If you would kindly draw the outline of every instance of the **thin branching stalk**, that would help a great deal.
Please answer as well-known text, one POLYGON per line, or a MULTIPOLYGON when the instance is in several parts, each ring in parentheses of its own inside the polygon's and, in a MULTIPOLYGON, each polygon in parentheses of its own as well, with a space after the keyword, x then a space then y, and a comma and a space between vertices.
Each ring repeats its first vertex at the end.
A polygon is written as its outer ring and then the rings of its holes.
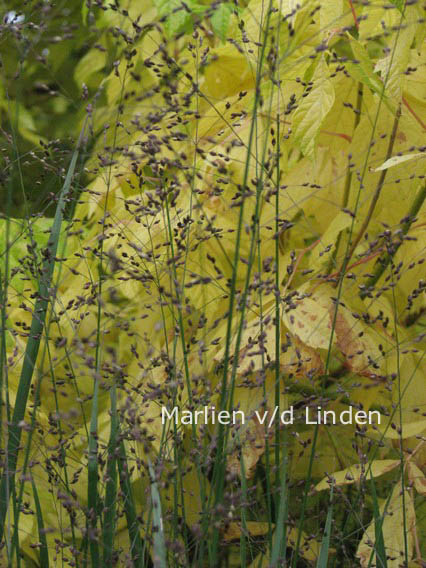
POLYGON ((365 297, 369 292, 377 283, 391 262, 393 258, 403 242, 403 238, 408 232, 412 224, 416 218, 419 212, 422 207, 426 197, 426 184, 420 188, 401 226, 401 240, 392 247, 392 251, 387 253, 384 257, 380 259, 375 268, 373 275, 367 280, 365 289, 360 292, 361 297, 365 297))
MULTIPOLYGON (((347 265, 365 233, 371 220, 382 190, 388 170, 384 169, 381 173, 367 213, 360 228, 358 233, 354 239, 348 252, 345 263, 347 265)), ((396 113, 386 155, 386 161, 391 157, 397 133, 401 112, 401 106, 399 106, 396 113)))
POLYGON ((46 315, 50 299, 50 287, 56 260, 56 255, 62 223, 66 195, 70 189, 85 129, 85 124, 81 131, 58 201, 56 212, 46 253, 46 259, 43 269, 43 275, 40 279, 40 284, 24 358, 11 425, 9 426, 7 456, 8 463, 7 470, 3 471, 0 487, 0 537, 3 537, 4 525, 9 503, 8 497, 15 487, 15 477, 23 423, 27 406, 28 397, 43 332, 46 315))

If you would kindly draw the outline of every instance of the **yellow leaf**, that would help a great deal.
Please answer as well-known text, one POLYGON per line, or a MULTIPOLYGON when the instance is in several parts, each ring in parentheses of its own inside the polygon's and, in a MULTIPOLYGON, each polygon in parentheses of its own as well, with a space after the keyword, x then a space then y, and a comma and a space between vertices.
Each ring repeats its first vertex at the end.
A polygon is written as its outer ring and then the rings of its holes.
POLYGON ((97 48, 93 48, 85 54, 79 61, 75 69, 74 76, 76 83, 80 85, 84 83, 88 84, 95 73, 102 70, 108 62, 108 55, 103 51, 97 48))
POLYGON ((368 376, 375 376, 380 372, 378 361, 383 358, 375 343, 370 337, 366 326, 352 316, 350 311, 343 307, 339 307, 336 318, 335 327, 336 340, 339 348, 345 357, 346 365, 354 372, 368 376))
POLYGON ((405 71, 409 62, 410 56, 410 49, 416 32, 415 23, 417 17, 416 12, 408 6, 405 11, 404 17, 407 22, 397 35, 394 36, 394 40, 391 44, 391 53, 378 61, 375 67, 375 71, 380 73, 385 86, 385 91, 392 97, 399 101, 406 81, 405 71))
MULTIPOLYGON (((265 324, 265 318, 261 318, 253 312, 249 314, 247 326, 241 331, 241 335, 239 349, 237 374, 244 374, 265 368, 267 364, 275 359, 276 342, 275 337, 276 330, 272 318, 268 318, 265 324)), ((224 358, 225 352, 225 343, 226 325, 223 325, 222 347, 216 354, 214 358, 216 361, 220 361, 224 358)), ((230 346, 230 356, 234 358, 237 342, 237 330, 235 330, 230 346)), ((270 311, 265 307, 266 313, 270 311)))
POLYGON ((294 140, 297 143, 304 155, 313 157, 316 139, 323 121, 333 106, 335 98, 334 86, 329 78, 330 72, 323 56, 319 62, 315 70, 312 80, 314 86, 307 96, 303 98, 294 114, 293 119, 294 140))
POLYGON ((323 372, 324 366, 323 362, 319 354, 315 349, 304 344, 297 336, 290 337, 291 344, 285 352, 281 353, 280 362, 280 367, 287 375, 297 377, 312 377, 323 372))
MULTIPOLYGON (((291 333, 296 336, 304 343, 308 346, 314 348, 328 349, 330 340, 331 324, 329 311, 312 298, 304 298, 296 302, 294 308, 284 313, 283 318, 284 323, 291 333)), ((336 339, 333 338, 333 344, 336 339)))
MULTIPOLYGON (((299 551, 302 557, 311 562, 315 562, 318 558, 320 549, 319 543, 313 538, 302 532, 301 542, 299 551)), ((290 528, 287 532, 287 542, 289 547, 295 548, 297 542, 298 536, 298 528, 290 528)))
POLYGON ((319 244, 315 247, 311 253, 310 262, 309 260, 310 267, 316 271, 319 271, 324 264, 329 262, 329 260, 335 249, 335 246, 339 233, 350 226, 352 222, 351 218, 348 214, 341 211, 334 218, 322 236, 319 244))
MULTIPOLYGON (((385 374, 383 353, 378 349, 381 344, 385 353, 392 351, 394 346, 390 338, 380 327, 366 324, 360 319, 354 316, 361 310, 365 311, 365 306, 357 304, 356 299, 350 298, 349 293, 343 293, 341 302, 338 309, 335 323, 334 334, 337 345, 344 356, 346 366, 354 372, 363 375, 375 378, 379 375, 385 374)), ((316 305, 328 311, 330 322, 334 320, 335 310, 335 302, 333 298, 337 293, 331 286, 324 284, 312 292, 311 299, 316 305)))
MULTIPOLYGON (((247 521, 246 524, 246 529, 250 536, 262 536, 268 533, 269 528, 269 524, 267 522, 247 521)), ((223 535, 224 540, 228 542, 230 541, 239 540, 242 532, 243 531, 242 524, 237 522, 231 522, 223 535)))
MULTIPOLYGON (((378 477, 392 470, 400 464, 400 460, 387 460, 376 460, 366 465, 355 464, 343 470, 333 473, 332 476, 336 485, 348 485, 360 481, 361 478, 369 478, 371 474, 374 477, 378 477)), ((325 477, 322 481, 317 484, 315 490, 320 491, 330 488, 329 477, 325 477)))
POLYGON ((369 8, 364 8, 367 17, 362 18, 359 24, 359 38, 363 41, 368 41, 369 38, 377 34, 383 34, 384 27, 390 29, 399 23, 401 15, 396 9, 390 10, 385 8, 385 6, 381 0, 373 0, 368 4, 369 8))
POLYGON ((248 90, 253 88, 255 84, 255 69, 252 69, 249 61, 247 57, 239 52, 236 48, 231 45, 219 48, 215 50, 210 64, 206 68, 203 86, 203 91, 206 96, 221 100, 225 97, 237 94, 243 90, 248 90))
MULTIPOLYGON (((382 530, 386 553, 388 568, 399 568, 405 565, 405 540, 407 541, 408 553, 408 560, 413 559, 413 530, 415 526, 415 512, 413 502, 409 491, 405 490, 404 499, 402 498, 401 487, 401 483, 397 482, 394 488, 388 506, 385 511, 386 501, 380 508, 380 516, 384 515, 382 530), (406 529, 406 534, 404 537, 404 529, 406 529)), ((359 559, 362 568, 366 568, 370 566, 369 561, 374 548, 375 538, 375 522, 373 520, 365 532, 357 551, 357 556, 359 559)), ((371 566, 376 566, 375 557, 371 566)))
MULTIPOLYGON (((275 393, 275 375, 265 377, 265 385, 255 384, 250 388, 245 386, 236 388, 234 397, 238 404, 238 409, 243 411, 245 418, 245 424, 241 424, 238 429, 234 428, 235 432, 238 432, 238 438, 233 436, 228 448, 229 452, 227 463, 228 470, 238 475, 242 474, 241 456, 244 461, 245 477, 249 478, 254 474, 255 466, 265 451, 267 438, 274 435, 274 426, 270 427, 274 416, 273 408, 275 393)), ((285 410, 288 406, 287 396, 281 395, 279 403, 280 409, 285 410)))
POLYGON ((343 4, 341 0, 335 0, 331 2, 326 1, 320 3, 320 27, 322 33, 328 35, 332 29, 338 28, 341 24, 341 17, 343 14, 343 4))
POLYGON ((281 12, 294 26, 294 23, 296 19, 298 11, 298 6, 300 9, 300 3, 296 0, 284 0, 281 5, 281 12))
POLYGON ((419 435, 423 433, 426 429, 426 419, 422 419, 414 422, 403 422, 402 431, 383 425, 380 429, 384 433, 384 437, 391 439, 400 439, 401 437, 404 439, 419 435))
POLYGON ((407 468, 409 480, 413 483, 416 490, 420 495, 426 495, 426 479, 423 473, 417 465, 410 461, 408 464, 407 468))
MULTIPOLYGON (((302 532, 299 552, 302 557, 310 562, 315 562, 319 555, 319 551, 320 547, 318 542, 313 538, 302 532)), ((269 526, 267 522, 260 522, 248 521, 246 524, 247 530, 251 536, 262 536, 267 534, 269 526)), ((224 535, 224 539, 228 541, 239 539, 241 534, 241 524, 232 522, 224 535)), ((287 545, 294 548, 296 544, 298 536, 298 528, 287 528, 287 545)), ((250 566, 258 568, 260 566, 266 568, 269 564, 269 555, 268 552, 260 558, 259 556, 250 566)), ((275 530, 275 525, 272 525, 272 529, 275 530)))
MULTIPOLYGON (((230 472, 242 476, 242 470, 241 457, 244 461, 244 472, 247 479, 251 478, 253 474, 257 463, 265 450, 266 444, 266 439, 270 432, 271 436, 275 430, 271 429, 265 433, 265 426, 261 424, 256 416, 253 416, 244 432, 240 437, 241 441, 241 450, 237 449, 233 450, 229 456, 227 462, 227 467, 230 472)), ((259 413, 263 416, 263 410, 259 413)), ((267 412, 266 407, 264 412, 267 412)))
POLYGON ((392 373, 399 373, 400 381, 400 388, 394 388, 392 394, 392 400, 395 405, 396 410, 390 420, 391 424, 395 425, 397 429, 393 428, 393 432, 388 429, 388 438, 406 438, 417 435, 422 433, 426 427, 426 418, 422 413, 426 403, 426 390, 424 387, 424 380, 426 369, 426 360, 422 354, 410 352, 406 353, 402 351, 399 356, 399 366, 396 352, 391 354, 387 359, 388 367, 388 375, 392 373), (400 421, 400 406, 402 411, 402 421, 400 421))
MULTIPOLYGON (((268 319, 263 321, 251 314, 246 328, 242 331, 239 354, 239 361, 237 369, 237 375, 246 375, 265 368, 275 361, 276 349, 276 331, 271 312, 272 307, 265 306, 265 311, 268 319)), ((287 333, 285 339, 281 338, 280 369, 287 374, 297 377, 315 376, 323 370, 323 363, 319 354, 316 350, 302 341, 295 335, 287 333), (284 352, 283 348, 284 344, 288 346, 284 352)), ((225 353, 224 343, 225 325, 223 327, 222 347, 217 352, 213 358, 217 361, 222 361, 225 353)), ((231 362, 235 354, 236 340, 236 331, 230 345, 231 362)))
POLYGON ((385 170, 392 167, 396 166, 401 163, 412 160, 416 158, 425 158, 426 156, 424 153, 410 153, 412 154, 407 154, 399 156, 400 155, 394 156, 385 161, 381 166, 375 168, 374 172, 385 170))

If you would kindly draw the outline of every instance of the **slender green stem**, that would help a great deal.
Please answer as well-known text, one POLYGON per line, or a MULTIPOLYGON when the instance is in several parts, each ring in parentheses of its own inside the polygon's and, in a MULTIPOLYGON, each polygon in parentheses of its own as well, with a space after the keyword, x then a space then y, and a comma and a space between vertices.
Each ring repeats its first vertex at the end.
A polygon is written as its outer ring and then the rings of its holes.
MULTIPOLYGON (((349 202, 350 192, 352 184, 353 174, 353 169, 350 162, 352 157, 348 155, 348 162, 342 201, 342 209, 347 208, 349 202)), ((353 135, 355 135, 358 126, 361 118, 361 113, 363 97, 363 87, 362 83, 358 83, 357 90, 357 102, 354 121, 353 135)), ((342 238, 342 232, 340 232, 337 238, 333 253, 329 263, 327 273, 330 274, 336 266, 336 261, 342 238)))
MULTIPOLYGON (((365 297, 368 293, 377 283, 390 263, 403 242, 403 237, 401 240, 392 247, 392 251, 387 253, 384 257, 380 259, 376 266, 373 274, 367 281, 366 288, 361 291, 361 297, 365 297)), ((424 185, 418 192, 401 226, 402 236, 406 236, 414 220, 422 207, 426 197, 426 185, 424 185)))
POLYGON ((110 392, 110 399, 111 403, 110 412, 111 419, 110 436, 108 445, 107 470, 107 477, 105 495, 104 515, 103 526, 103 563, 105 567, 113 566, 113 556, 115 528, 116 503, 117 499, 117 444, 118 424, 116 384, 112 384, 110 392))
MULTIPOLYGON (((257 112, 260 100, 260 83, 262 76, 262 69, 268 34, 272 4, 270 0, 267 10, 265 29, 256 75, 256 81, 252 120, 251 120, 242 187, 242 191, 234 253, 233 271, 230 284, 229 303, 225 344, 224 367, 220 396, 220 409, 224 410, 229 400, 229 406, 232 406, 233 393, 239 353, 248 287, 248 283, 252 264, 252 249, 251 251, 247 269, 245 289, 243 295, 240 322, 237 334, 230 385, 228 379, 228 366, 229 366, 233 316, 234 307, 236 298, 236 289, 237 275, 240 256, 240 247, 244 215, 244 208, 250 164, 251 150, 254 140, 257 112)), ((218 452, 213 474, 213 485, 216 489, 214 501, 216 506, 223 501, 224 480, 226 465, 226 447, 227 433, 221 423, 218 429, 218 452)), ((212 561, 215 566, 218 561, 218 549, 219 533, 218 529, 214 527, 212 545, 212 561)), ((257 210, 254 217, 257 218, 257 210)), ((258 194, 256 200, 258 201, 258 194)))
POLYGON ((129 474, 129 470, 125 450, 124 442, 120 440, 119 447, 119 452, 118 467, 121 490, 123 494, 123 507, 126 515, 127 527, 130 539, 130 551, 135 568, 142 568, 144 563, 144 554, 139 529, 139 522, 129 474))
POLYGON ((66 196, 70 188, 84 134, 86 122, 85 122, 75 149, 59 198, 55 216, 48 245, 37 297, 20 377, 12 420, 9 429, 9 435, 7 453, 8 468, 3 471, 0 487, 0 540, 3 536, 4 525, 8 508, 8 496, 13 492, 15 485, 15 476, 22 430, 22 421, 24 420, 31 383, 43 332, 47 311, 50 300, 50 288, 56 261, 56 256, 65 205, 66 196))
POLYGON ((280 559, 285 557, 287 545, 287 536, 288 504, 288 484, 287 482, 288 466, 287 432, 285 430, 283 437, 282 455, 281 474, 279 497, 278 515, 274 535, 271 557, 271 567, 279 566, 280 559))
MULTIPOLYGON (((371 200, 369 209, 358 233, 354 239, 348 252, 345 264, 347 265, 349 262, 358 245, 367 229, 372 217, 383 187, 388 170, 384 169, 381 173, 376 189, 371 200)), ((399 106, 396 113, 386 155, 386 161, 391 157, 395 141, 401 114, 401 106, 399 106)))

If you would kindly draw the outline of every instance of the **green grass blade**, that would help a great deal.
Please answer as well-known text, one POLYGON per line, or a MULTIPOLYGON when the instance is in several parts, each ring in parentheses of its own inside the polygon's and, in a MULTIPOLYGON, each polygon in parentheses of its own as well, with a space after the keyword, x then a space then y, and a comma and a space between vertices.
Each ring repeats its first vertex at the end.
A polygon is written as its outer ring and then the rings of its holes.
POLYGON ((128 466, 124 444, 121 440, 120 447, 120 458, 118 461, 118 466, 120 481, 120 486, 123 494, 124 504, 124 510, 127 522, 127 528, 129 535, 132 559, 135 568, 142 568, 144 563, 142 543, 139 531, 139 522, 137 518, 136 507, 134 499, 128 471, 128 466))
POLYGON ((44 526, 42 510, 36 486, 33 479, 32 481, 32 487, 35 505, 37 522, 39 538, 41 545, 39 549, 39 556, 40 568, 49 568, 49 558, 47 542, 44 526))
POLYGON ((67 194, 70 188, 77 162, 85 128, 84 124, 70 163, 67 173, 59 198, 49 240, 46 252, 46 259, 44 263, 39 285, 39 289, 31 323, 30 331, 26 348, 17 392, 16 401, 11 424, 8 431, 7 460, 8 468, 3 471, 0 488, 0 540, 2 539, 9 502, 9 497, 15 487, 15 472, 17 464, 22 429, 20 424, 24 419, 31 383, 43 332, 48 307, 50 300, 50 289, 56 260, 56 256, 64 213, 67 194))
MULTIPOLYGON (((374 271, 367 281, 365 290, 361 290, 360 297, 366 297, 369 289, 375 286, 380 279, 401 245, 403 241, 402 240, 393 247, 391 254, 387 253, 383 258, 381 258, 374 271)), ((422 207, 426 197, 426 185, 425 185, 419 189, 419 190, 415 197, 405 218, 406 219, 402 226, 402 235, 406 235, 422 207)))
POLYGON ((109 443, 108 448, 107 478, 105 494, 104 520, 103 527, 103 562, 104 566, 112 566, 112 558, 115 527, 115 519, 117 492, 117 459, 116 455, 117 447, 117 434, 118 428, 116 398, 116 389, 114 384, 110 392, 111 403, 111 426, 109 443))
MULTIPOLYGON (((374 478, 370 469, 373 506, 374 519, 375 533, 375 544, 374 549, 376 557, 376 564, 377 568, 387 568, 386 552, 385 548, 383 535, 382 528, 384 517, 380 515, 380 511, 375 487, 374 478)), ((374 553, 373 553, 370 558, 368 566, 370 567, 373 559, 374 553)))
MULTIPOLYGON (((220 390, 220 409, 224 410, 227 406, 232 409, 233 399, 233 394, 236 376, 238 357, 241 341, 246 302, 248 295, 248 285, 253 264, 252 260, 253 256, 254 241, 252 238, 243 294, 241 314, 239 316, 238 328, 236 338, 234 361, 229 374, 229 365, 231 358, 231 338, 233 326, 233 317, 237 294, 237 275, 240 257, 240 247, 243 233, 244 207, 245 201, 243 197, 239 208, 239 212, 236 230, 233 267, 230 288, 224 358, 223 363, 223 373, 220 390)), ((269 25, 272 9, 272 3, 270 0, 266 13, 265 30, 261 44, 259 61, 256 73, 256 85, 247 147, 247 151, 243 177, 242 187, 246 189, 249 176, 251 152, 255 139, 257 120, 257 114, 260 101, 260 85, 269 30, 269 25)), ((215 488, 214 495, 214 501, 215 507, 222 502, 225 482, 226 462, 226 450, 228 439, 228 431, 220 424, 218 430, 217 454, 212 479, 212 484, 215 488)), ((216 527, 213 532, 211 551, 211 561, 214 565, 218 563, 219 545, 219 532, 216 527)), ((256 211, 258 207, 259 191, 257 192, 256 203, 256 211)))
MULTIPOLYGON (((245 568, 247 565, 247 540, 246 536, 248 533, 247 529, 246 514, 246 510, 243 505, 241 508, 241 524, 240 547, 240 564, 241 568, 245 568)), ((248 502, 247 491, 247 482, 245 466, 244 461, 244 456, 242 451, 241 454, 240 462, 241 470, 241 488, 243 501, 244 503, 248 502)))
POLYGON ((154 564, 155 568, 167 568, 167 556, 164 535, 163 520, 162 515, 160 495, 155 477, 155 471, 148 457, 148 463, 151 481, 151 492, 153 515, 153 526, 152 524, 153 540, 154 564))
POLYGON ((332 485, 330 496, 330 503, 327 515, 324 534, 322 541, 320 552, 317 563, 316 568, 327 568, 328 564, 329 547, 330 543, 331 529, 332 518, 333 506, 332 500, 333 496, 333 487, 332 485))
POLYGON ((284 437, 283 457, 281 469, 280 496, 277 522, 274 535, 271 558, 271 567, 278 566, 279 559, 285 556, 287 543, 286 532, 286 526, 288 510, 288 498, 287 475, 287 466, 288 459, 286 439, 286 433, 284 433, 285 439, 284 437))
POLYGON ((89 515, 88 522, 89 528, 88 535, 93 566, 98 566, 100 561, 99 552, 97 530, 98 508, 99 503, 98 494, 98 452, 97 429, 98 407, 98 393, 99 391, 98 378, 95 378, 94 392, 90 425, 89 447, 88 456, 88 501, 89 515))

